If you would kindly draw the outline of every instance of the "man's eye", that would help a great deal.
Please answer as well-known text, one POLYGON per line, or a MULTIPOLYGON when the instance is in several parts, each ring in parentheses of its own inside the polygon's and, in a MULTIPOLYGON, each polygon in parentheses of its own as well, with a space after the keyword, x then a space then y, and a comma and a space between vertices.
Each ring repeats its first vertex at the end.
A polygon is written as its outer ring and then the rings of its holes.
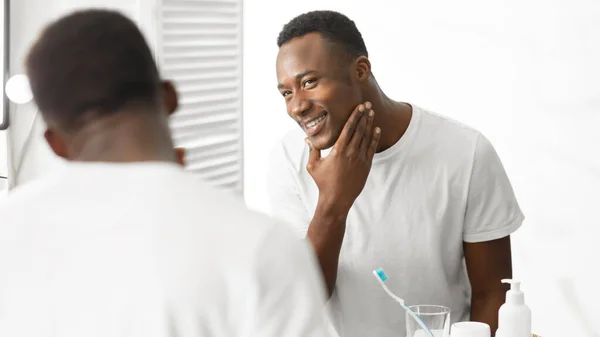
POLYGON ((287 90, 288 91, 284 91, 282 94, 284 98, 285 97, 290 94, 291 94, 291 91, 287 90))
POLYGON ((309 79, 304 82, 304 87, 305 87, 317 81, 314 79, 309 79))

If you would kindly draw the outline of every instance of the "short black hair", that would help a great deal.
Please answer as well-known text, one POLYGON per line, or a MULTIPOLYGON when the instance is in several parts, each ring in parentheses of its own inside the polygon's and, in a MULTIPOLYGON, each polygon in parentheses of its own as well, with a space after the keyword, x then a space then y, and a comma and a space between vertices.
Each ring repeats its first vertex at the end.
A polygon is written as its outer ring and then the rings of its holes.
POLYGON ((278 37, 277 43, 279 48, 283 45, 294 38, 303 36, 309 33, 315 32, 320 33, 322 37, 331 42, 340 45, 351 57, 356 58, 360 56, 368 57, 368 52, 361 34, 357 28, 355 23, 343 14, 333 11, 319 10, 305 13, 294 18, 284 26, 278 37))
POLYGON ((74 131, 90 120, 98 118, 117 112, 130 103, 154 104, 159 102, 160 77, 151 51, 142 34, 135 23, 119 12, 99 9, 92 9, 75 12, 56 21, 48 26, 31 49, 25 61, 32 91, 37 105, 45 119, 54 121, 63 131, 74 131))

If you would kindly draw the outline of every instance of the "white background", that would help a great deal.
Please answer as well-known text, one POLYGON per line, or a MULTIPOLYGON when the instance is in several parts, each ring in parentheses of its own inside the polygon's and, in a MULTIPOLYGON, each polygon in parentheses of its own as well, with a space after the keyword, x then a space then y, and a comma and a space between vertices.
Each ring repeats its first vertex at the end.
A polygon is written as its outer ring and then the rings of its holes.
MULTIPOLYGON (((338 9, 355 20, 366 42, 375 75, 388 96, 432 109, 480 129, 490 138, 501 156, 527 218, 524 226, 514 238, 515 277, 525 281, 526 300, 532 309, 534 332, 546 336, 568 336, 585 337, 600 336, 600 322, 591 320, 600 314, 600 291, 597 285, 600 280, 600 248, 595 244, 600 228, 600 218, 597 214, 600 197, 600 77, 600 3, 596 0, 547 1, 529 0, 450 1, 438 0, 403 1, 395 0, 346 1, 332 0, 285 2, 271 0, 246 0, 244 7, 244 130, 245 199, 250 207, 265 212, 269 210, 266 195, 266 158, 274 143, 294 125, 286 114, 283 100, 277 92, 275 72, 276 38, 283 24, 297 14, 314 9, 338 9)), ((12 0, 12 29, 11 72, 22 72, 23 57, 39 30, 51 19, 72 7, 99 3, 91 0, 12 0)), ((36 123, 29 154, 22 160, 20 182, 33 180, 61 163, 50 154, 42 138, 43 124, 36 123)), ((28 105, 11 109, 14 159, 19 162, 21 145, 30 129, 35 107, 28 105)), ((113 1, 109 5, 130 9, 131 1, 113 1)))

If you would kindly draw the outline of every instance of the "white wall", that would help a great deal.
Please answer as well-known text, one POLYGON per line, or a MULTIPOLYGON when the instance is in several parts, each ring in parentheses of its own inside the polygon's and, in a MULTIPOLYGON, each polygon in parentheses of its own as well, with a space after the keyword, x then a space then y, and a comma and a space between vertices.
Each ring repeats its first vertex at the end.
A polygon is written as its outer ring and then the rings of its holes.
POLYGON ((544 336, 600 336, 600 323, 590 319, 598 316, 600 299, 598 287, 600 264, 589 259, 600 256, 600 250, 593 242, 600 232, 600 219, 596 210, 600 202, 600 112, 600 2, 593 0, 556 1, 527 0, 459 1, 431 0, 419 1, 379 0, 363 1, 309 0, 294 2, 265 0, 245 2, 244 60, 245 198, 249 206, 260 211, 270 211, 266 195, 266 161, 270 148, 287 130, 296 127, 286 115, 284 102, 276 89, 275 63, 277 34, 283 25, 295 15, 314 9, 330 9, 342 11, 356 22, 366 42, 375 75, 384 90, 392 97, 432 109, 478 128, 491 139, 503 160, 527 219, 524 226, 513 239, 515 277, 524 280, 527 299, 534 313, 534 331, 544 336))

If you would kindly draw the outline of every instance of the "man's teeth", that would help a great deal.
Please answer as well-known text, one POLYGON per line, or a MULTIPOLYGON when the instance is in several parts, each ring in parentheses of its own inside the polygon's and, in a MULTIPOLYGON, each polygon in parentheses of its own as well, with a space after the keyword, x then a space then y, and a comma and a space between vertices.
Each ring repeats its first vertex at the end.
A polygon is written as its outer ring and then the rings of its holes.
POLYGON ((325 118, 325 115, 322 116, 317 118, 318 119, 313 120, 310 122, 305 125, 309 128, 312 127, 316 125, 320 122, 325 118))

